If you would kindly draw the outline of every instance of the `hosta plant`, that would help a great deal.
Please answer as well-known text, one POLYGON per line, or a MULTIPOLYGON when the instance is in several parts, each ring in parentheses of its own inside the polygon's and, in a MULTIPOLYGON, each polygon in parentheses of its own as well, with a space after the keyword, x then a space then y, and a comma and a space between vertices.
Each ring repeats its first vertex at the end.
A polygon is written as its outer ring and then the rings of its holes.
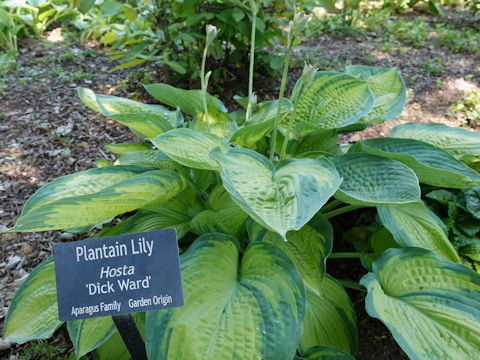
MULTIPOLYGON (((26 232, 50 230, 87 231, 101 223, 102 230, 94 235, 98 237, 175 227, 179 242, 185 303, 184 307, 136 314, 134 318, 145 340, 149 359, 353 359, 357 346, 356 316, 350 298, 339 281, 327 273, 326 261, 331 254, 334 237, 330 218, 364 207, 375 208, 383 236, 377 236, 375 250, 363 255, 368 272, 359 282, 368 292, 365 301, 368 314, 381 320, 411 359, 476 359, 480 357, 480 277, 450 242, 443 221, 421 201, 422 188, 474 189, 480 185, 480 174, 462 162, 463 157, 479 157, 480 134, 444 126, 407 124, 397 126, 390 137, 361 141, 348 147, 337 146, 338 134, 377 122, 394 120, 402 111, 406 101, 405 85, 397 70, 362 66, 347 66, 344 72, 317 71, 307 65, 289 98, 283 97, 289 58, 296 29, 307 21, 299 13, 291 24, 279 100, 256 102, 251 83, 248 98, 236 97, 242 109, 230 113, 218 98, 206 93, 208 75, 202 74, 202 90, 185 90, 162 84, 145 85, 146 91, 163 105, 151 105, 79 88, 79 96, 88 107, 129 127, 143 142, 106 145, 107 149, 119 155, 113 164, 62 177, 43 186, 27 202, 13 230, 26 232)), ((10 304, 3 336, 18 343, 50 337, 62 324, 58 319, 53 257, 36 267, 10 304)), ((78 358, 92 351, 101 359, 127 359, 128 354, 109 316, 66 323, 78 358)), ((478 196, 471 206, 478 213, 478 196)))

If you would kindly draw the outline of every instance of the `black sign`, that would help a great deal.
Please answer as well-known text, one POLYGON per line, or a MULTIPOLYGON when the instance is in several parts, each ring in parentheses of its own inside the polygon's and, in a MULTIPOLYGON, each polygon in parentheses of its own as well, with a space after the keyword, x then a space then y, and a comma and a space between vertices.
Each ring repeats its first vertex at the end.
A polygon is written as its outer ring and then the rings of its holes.
POLYGON ((63 321, 102 316, 107 316, 180 306, 184 305, 176 233, 174 229, 167 229, 103 238, 93 239, 54 245, 55 265, 59 319, 63 321))

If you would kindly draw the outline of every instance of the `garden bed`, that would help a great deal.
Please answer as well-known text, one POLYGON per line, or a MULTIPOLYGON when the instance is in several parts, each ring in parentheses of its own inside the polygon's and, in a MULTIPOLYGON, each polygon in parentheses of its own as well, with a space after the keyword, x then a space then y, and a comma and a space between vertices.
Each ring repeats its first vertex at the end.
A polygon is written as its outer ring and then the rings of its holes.
MULTIPOLYGON (((0 75, 0 178, 0 230, 13 226, 25 202, 42 184, 60 176, 94 167, 97 159, 115 159, 114 155, 103 149, 104 144, 131 141, 135 138, 125 127, 86 108, 77 97, 76 87, 89 87, 97 93, 125 96, 132 95, 148 102, 153 102, 134 81, 138 81, 138 74, 131 79, 129 70, 108 72, 113 67, 102 49, 95 43, 77 44, 66 41, 54 42, 29 40, 22 43, 15 70, 0 75)), ((405 79, 409 95, 407 105, 403 113, 396 121, 375 125, 360 133, 343 135, 340 140, 343 144, 376 136, 388 136, 390 129, 401 122, 437 122, 478 131, 478 125, 460 106, 470 91, 480 93, 480 61, 478 55, 455 53, 447 48, 431 45, 415 49, 408 42, 388 52, 381 34, 369 31, 366 38, 322 35, 303 43, 294 49, 293 60, 296 66, 287 83, 287 95, 291 90, 305 61, 321 69, 341 70, 347 64, 361 64, 383 67, 397 67, 405 79)), ((11 233, 0 235, 0 332, 2 332, 7 309, 15 291, 32 269, 52 253, 52 244, 68 240, 79 240, 80 236, 57 232, 28 233, 11 233)), ((406 358, 385 327, 379 321, 366 316, 362 293, 350 291, 357 312, 360 337, 358 359, 402 359, 406 358)), ((336 276, 358 281, 364 271, 357 259, 343 262, 328 260, 329 272, 336 276)), ((275 98, 278 91, 278 80, 262 78, 254 85, 260 99, 275 98)), ((16 358, 28 352, 32 345, 1 344, 0 358, 16 358)), ((248 82, 233 78, 234 87, 226 81, 221 99, 231 106, 230 98, 234 94, 246 89, 248 82)), ((53 346, 72 349, 63 327, 49 342, 53 346)), ((161 82, 162 74, 150 69, 152 76, 161 82)))

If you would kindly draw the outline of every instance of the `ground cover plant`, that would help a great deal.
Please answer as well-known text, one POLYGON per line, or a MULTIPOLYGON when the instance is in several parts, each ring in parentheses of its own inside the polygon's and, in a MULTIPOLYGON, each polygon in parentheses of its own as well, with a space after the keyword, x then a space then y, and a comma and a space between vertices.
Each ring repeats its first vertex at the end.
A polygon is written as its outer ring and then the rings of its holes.
MULTIPOLYGON (((181 247, 186 306, 178 309, 137 315, 137 323, 144 332, 150 358, 241 358, 290 359, 296 356, 312 359, 336 355, 348 358, 355 353, 357 333, 352 305, 342 286, 326 273, 325 259, 349 255, 330 254, 333 241, 329 219, 363 207, 376 208, 381 226, 363 259, 370 272, 360 282, 368 291, 366 303, 369 314, 382 320, 411 358, 473 357, 478 355, 478 329, 479 275, 463 264, 455 245, 449 241, 442 220, 421 202, 421 186, 474 190, 463 206, 477 219, 475 188, 480 185, 480 175, 461 161, 479 156, 478 134, 442 126, 404 124, 396 128, 390 138, 362 141, 347 149, 337 146, 337 135, 355 126, 396 119, 404 107, 406 96, 403 80, 394 68, 386 69, 351 65, 342 72, 321 72, 306 66, 289 99, 283 98, 290 54, 295 35, 305 20, 300 14, 291 25, 279 100, 256 103, 251 80, 247 98, 236 97, 244 109, 230 114, 218 99, 206 93, 209 75, 202 71, 202 90, 182 90, 163 84, 146 85, 146 91, 162 103, 181 111, 100 94, 81 87, 78 93, 87 106, 130 127, 145 142, 108 145, 109 149, 119 154, 115 164, 64 177, 47 184, 28 201, 13 231, 38 231, 52 229, 86 231, 98 223, 106 222, 98 237, 175 226, 181 247), (127 212, 126 216, 109 224, 112 218, 127 212)), ((7 316, 4 336, 19 342, 49 337, 61 324, 57 319, 52 257, 39 266, 20 289, 7 316), (35 315, 35 320, 26 319, 24 314, 35 315)), ((92 350, 100 357, 127 355, 108 317, 67 323, 78 357, 92 350)), ((210 27, 206 43, 213 41, 215 29, 210 27)), ((466 257, 475 265, 470 251, 466 257)))

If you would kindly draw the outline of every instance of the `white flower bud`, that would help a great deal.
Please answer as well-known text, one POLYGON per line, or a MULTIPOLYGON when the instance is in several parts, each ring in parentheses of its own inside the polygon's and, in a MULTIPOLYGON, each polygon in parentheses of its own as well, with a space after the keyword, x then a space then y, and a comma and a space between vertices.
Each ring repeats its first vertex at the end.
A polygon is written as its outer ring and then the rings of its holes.
POLYGON ((304 66, 301 77, 302 79, 303 86, 307 85, 313 78, 317 72, 318 70, 318 68, 314 68, 313 65, 304 63, 304 66))
POLYGON ((206 47, 208 47, 210 46, 217 35, 219 31, 214 25, 208 24, 206 27, 206 47))
POLYGON ((293 30, 293 36, 295 37, 299 35, 306 27, 312 16, 310 15, 312 14, 308 15, 303 11, 300 12, 295 14, 295 15, 292 22, 291 21, 290 28, 292 32, 293 30))

